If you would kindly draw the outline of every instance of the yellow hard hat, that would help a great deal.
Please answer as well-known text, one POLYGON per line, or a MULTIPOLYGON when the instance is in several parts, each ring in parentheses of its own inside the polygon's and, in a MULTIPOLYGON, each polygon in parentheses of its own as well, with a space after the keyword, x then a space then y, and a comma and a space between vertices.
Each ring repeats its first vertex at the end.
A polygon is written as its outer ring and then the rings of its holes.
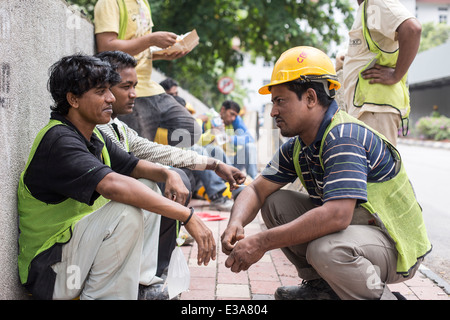
POLYGON ((266 94, 270 94, 269 87, 289 82, 294 80, 301 79, 307 82, 324 82, 329 84, 328 88, 330 96, 334 97, 335 91, 339 89, 341 85, 338 80, 334 66, 330 58, 323 52, 317 48, 305 46, 298 46, 285 51, 279 58, 274 67, 270 83, 260 88, 258 92, 263 95, 266 94))

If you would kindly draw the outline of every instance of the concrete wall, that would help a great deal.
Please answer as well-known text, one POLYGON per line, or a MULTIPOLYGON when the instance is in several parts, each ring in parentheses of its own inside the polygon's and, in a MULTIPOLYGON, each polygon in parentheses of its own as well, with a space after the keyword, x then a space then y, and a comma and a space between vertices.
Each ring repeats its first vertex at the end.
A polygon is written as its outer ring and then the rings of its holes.
POLYGON ((442 85, 436 85, 425 87, 410 87, 411 105, 410 123, 410 127, 415 127, 416 122, 422 117, 430 116, 433 111, 433 107, 436 106, 438 107, 438 111, 441 115, 445 115, 446 117, 450 117, 450 97, 448 93, 450 92, 450 84, 446 84, 442 85))
POLYGON ((89 54, 94 53, 94 40, 92 24, 72 11, 63 0, 0 0, 0 189, 0 299, 19 299, 27 298, 18 280, 17 261, 18 216, 16 192, 20 173, 24 168, 32 142, 39 129, 48 122, 50 111, 51 99, 46 87, 49 67, 63 56, 78 52, 89 54))

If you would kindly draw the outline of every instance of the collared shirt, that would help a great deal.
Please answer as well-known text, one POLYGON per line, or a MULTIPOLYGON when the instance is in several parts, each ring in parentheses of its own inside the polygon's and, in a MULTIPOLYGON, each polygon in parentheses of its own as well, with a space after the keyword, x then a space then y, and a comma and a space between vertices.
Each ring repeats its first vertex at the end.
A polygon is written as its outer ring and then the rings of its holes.
POLYGON ((179 168, 186 168, 192 170, 205 170, 207 164, 208 158, 192 150, 186 150, 172 146, 159 144, 142 137, 138 135, 138 133, 116 117, 107 124, 97 126, 100 130, 122 149, 125 150, 129 149, 137 158, 167 166, 179 168), (114 128, 115 123, 117 126, 117 132, 114 128))
POLYGON ((339 109, 337 103, 333 102, 329 107, 326 113, 313 143, 308 146, 298 137, 294 137, 281 146, 279 150, 263 171, 262 176, 272 182, 282 184, 294 182, 297 177, 293 161, 293 153, 296 140, 300 140, 301 146, 299 161, 305 185, 311 199, 315 204, 320 205, 327 201, 331 200, 351 198, 363 202, 367 202, 367 181, 380 182, 390 179, 395 173, 395 161, 385 142, 370 130, 358 124, 342 124, 335 127, 324 138, 323 136, 334 115, 339 109), (319 155, 322 139, 325 139, 322 156, 324 168, 320 164, 319 155))
POLYGON ((51 118, 62 122, 67 125, 59 125, 50 129, 43 138, 25 174, 24 181, 27 187, 35 198, 46 203, 59 203, 68 198, 72 198, 80 202, 91 205, 99 195, 95 190, 98 184, 108 173, 115 172, 129 176, 139 161, 136 157, 125 152, 118 147, 108 138, 104 136, 105 143, 111 159, 111 167, 104 164, 101 155, 104 144, 94 133, 88 142, 77 128, 60 114, 53 112, 51 118))

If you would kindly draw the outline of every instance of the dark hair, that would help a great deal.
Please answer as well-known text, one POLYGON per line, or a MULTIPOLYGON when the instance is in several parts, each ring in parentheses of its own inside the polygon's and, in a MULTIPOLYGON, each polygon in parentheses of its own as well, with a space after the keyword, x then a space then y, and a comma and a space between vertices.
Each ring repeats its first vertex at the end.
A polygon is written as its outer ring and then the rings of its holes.
POLYGON ((173 86, 177 86, 178 88, 178 83, 174 80, 171 78, 167 78, 161 82, 160 83, 160 84, 166 91, 173 87, 173 86))
POLYGON ((108 85, 114 85, 120 82, 120 75, 112 69, 109 63, 103 61, 95 57, 79 54, 64 57, 50 67, 49 71, 50 75, 47 85, 48 89, 51 94, 55 104, 50 109, 63 115, 67 115, 71 106, 67 100, 67 94, 70 92, 77 96, 81 96, 86 92, 94 88, 108 85))
POLYGON ((223 102, 222 105, 226 110, 231 109, 232 109, 238 113, 239 115, 240 111, 240 107, 239 104, 235 102, 230 100, 227 100, 223 102))
POLYGON ((285 83, 290 91, 294 91, 297 95, 299 100, 301 100, 303 94, 311 87, 316 92, 319 102, 323 107, 328 108, 331 103, 332 103, 334 99, 329 97, 324 88, 323 84, 319 82, 306 82, 300 79, 285 83))
POLYGON ((96 54, 95 57, 100 59, 109 63, 115 71, 120 73, 123 70, 129 68, 134 68, 137 66, 137 62, 135 58, 129 54, 121 51, 107 51, 96 54))

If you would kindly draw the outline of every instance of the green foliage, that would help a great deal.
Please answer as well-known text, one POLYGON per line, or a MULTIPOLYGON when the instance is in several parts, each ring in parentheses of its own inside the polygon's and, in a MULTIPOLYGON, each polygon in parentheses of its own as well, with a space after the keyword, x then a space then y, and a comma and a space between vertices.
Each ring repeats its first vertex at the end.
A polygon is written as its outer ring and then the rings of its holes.
POLYGON ((437 141, 443 140, 450 139, 450 118, 441 115, 441 116, 422 117, 417 121, 416 126, 417 133, 420 138, 429 139, 437 141))
POLYGON ((423 24, 422 27, 421 43, 419 48, 419 52, 422 52, 445 43, 450 39, 450 26, 442 23, 437 23, 429 22, 423 24))
POLYGON ((75 7, 85 15, 92 21, 93 21, 94 11, 94 7, 97 0, 67 0, 68 5, 72 5, 75 7))
MULTIPOLYGON (((262 56, 268 61, 276 60, 281 53, 294 46, 303 45, 315 46, 327 52, 331 42, 341 42, 338 32, 340 25, 334 18, 336 13, 342 13, 346 26, 350 27, 353 21, 351 0, 194 0, 150 0, 155 31, 171 31, 178 34, 183 34, 193 29, 197 30, 201 43, 187 56, 176 61, 156 61, 155 66, 167 75, 176 79, 181 85, 208 105, 213 106, 219 104, 224 97, 217 89, 216 85, 219 78, 225 75, 233 76, 234 71, 243 61, 243 52, 250 53, 253 57, 262 56), (239 51, 233 45, 233 39, 238 39, 240 43, 239 51)), ((78 4, 84 7, 88 16, 92 18, 94 0, 72 0, 68 2, 78 4)))

